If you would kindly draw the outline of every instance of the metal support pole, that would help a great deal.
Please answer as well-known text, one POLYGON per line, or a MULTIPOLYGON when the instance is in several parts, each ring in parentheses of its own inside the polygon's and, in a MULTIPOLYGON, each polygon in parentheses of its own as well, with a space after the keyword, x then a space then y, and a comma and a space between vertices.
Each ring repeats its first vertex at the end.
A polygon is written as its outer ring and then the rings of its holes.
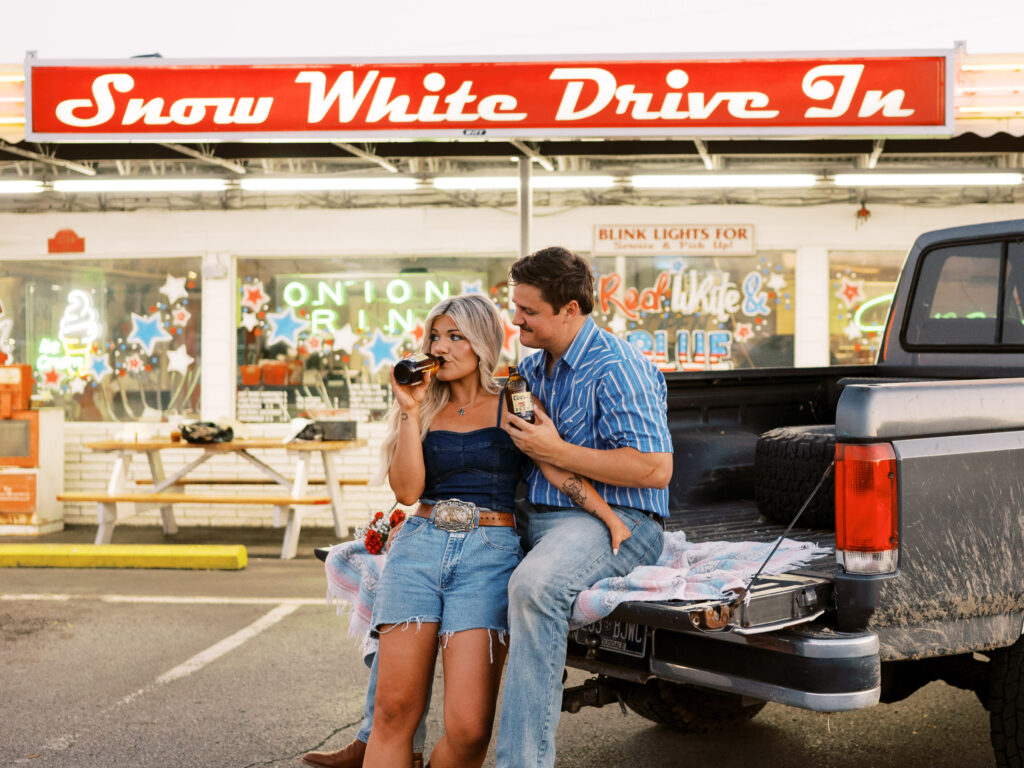
POLYGON ((527 157, 520 157, 518 161, 519 165, 519 178, 518 201, 520 225, 519 252, 520 257, 528 255, 531 251, 532 227, 532 195, 531 188, 532 160, 527 157))

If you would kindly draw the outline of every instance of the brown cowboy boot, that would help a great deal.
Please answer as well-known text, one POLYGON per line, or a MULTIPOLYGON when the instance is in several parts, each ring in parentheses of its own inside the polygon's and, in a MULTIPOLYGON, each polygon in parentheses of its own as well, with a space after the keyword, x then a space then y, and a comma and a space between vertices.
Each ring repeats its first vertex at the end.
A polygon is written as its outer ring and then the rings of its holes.
MULTIPOLYGON (((341 749, 334 752, 326 753, 310 752, 302 757, 302 761, 317 768, 362 768, 364 755, 367 747, 366 743, 356 739, 341 749)), ((423 753, 414 753, 411 768, 424 768, 423 753)))
POLYGON ((333 752, 311 752, 304 755, 301 760, 306 764, 320 768, 362 768, 363 760, 367 746, 365 742, 355 739, 343 748, 333 752))

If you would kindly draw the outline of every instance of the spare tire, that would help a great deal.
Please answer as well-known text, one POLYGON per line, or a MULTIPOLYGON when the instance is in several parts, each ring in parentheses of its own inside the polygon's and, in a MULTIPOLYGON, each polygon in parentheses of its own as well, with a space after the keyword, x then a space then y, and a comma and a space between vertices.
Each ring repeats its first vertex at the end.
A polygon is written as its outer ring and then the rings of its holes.
MULTIPOLYGON (((763 433, 758 440, 755 453, 755 496, 759 512, 770 520, 788 525, 815 488, 835 455, 835 425, 812 425, 779 428, 763 433)), ((827 480, 812 499, 798 521, 798 526, 829 530, 835 530, 835 503, 834 482, 827 480)))

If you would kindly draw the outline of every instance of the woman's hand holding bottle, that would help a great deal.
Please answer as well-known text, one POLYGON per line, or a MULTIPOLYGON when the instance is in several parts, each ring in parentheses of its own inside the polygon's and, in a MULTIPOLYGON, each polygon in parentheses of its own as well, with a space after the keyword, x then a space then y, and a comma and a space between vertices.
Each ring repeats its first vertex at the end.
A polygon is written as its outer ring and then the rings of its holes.
POLYGON ((421 405, 425 399, 427 388, 433 375, 429 372, 424 373, 422 381, 417 382, 406 385, 401 384, 396 380, 393 367, 390 373, 390 383, 399 408, 403 413, 418 412, 421 405))

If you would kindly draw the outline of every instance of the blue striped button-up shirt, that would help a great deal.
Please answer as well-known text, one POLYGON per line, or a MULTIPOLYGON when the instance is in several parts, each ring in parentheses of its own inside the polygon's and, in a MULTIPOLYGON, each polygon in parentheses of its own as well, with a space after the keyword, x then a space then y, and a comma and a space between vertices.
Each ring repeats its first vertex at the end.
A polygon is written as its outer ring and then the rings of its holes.
MULTIPOLYGON (((546 352, 541 351, 528 356, 519 367, 533 394, 543 405, 563 439, 576 445, 603 450, 630 447, 644 453, 673 452, 667 424, 667 389, 663 374, 631 344, 599 328, 589 316, 568 349, 555 365, 549 377, 545 370, 546 352)), ((594 487, 610 505, 627 506, 667 516, 668 489, 629 488, 594 482, 594 487)), ((569 498, 551 485, 534 466, 528 474, 528 498, 533 503, 564 507, 576 506, 569 498)))

